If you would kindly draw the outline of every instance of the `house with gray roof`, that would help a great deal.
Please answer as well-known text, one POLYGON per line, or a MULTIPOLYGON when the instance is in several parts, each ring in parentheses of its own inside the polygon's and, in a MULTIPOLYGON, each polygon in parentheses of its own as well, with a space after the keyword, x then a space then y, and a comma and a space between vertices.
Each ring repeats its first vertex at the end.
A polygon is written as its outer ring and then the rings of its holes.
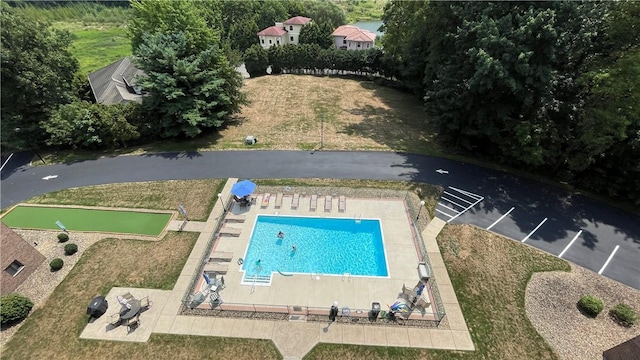
POLYGON ((104 104, 115 104, 127 102, 133 102, 142 103, 142 90, 137 84, 137 77, 144 75, 143 71, 135 67, 130 57, 126 57, 118 61, 89 74, 89 83, 97 103, 104 104))

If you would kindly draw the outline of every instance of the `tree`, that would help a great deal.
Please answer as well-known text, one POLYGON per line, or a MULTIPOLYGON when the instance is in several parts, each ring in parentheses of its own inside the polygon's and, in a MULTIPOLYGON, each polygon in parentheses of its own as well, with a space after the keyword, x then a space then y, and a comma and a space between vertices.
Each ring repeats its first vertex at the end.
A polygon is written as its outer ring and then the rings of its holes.
POLYGON ((143 104, 157 119, 152 125, 159 136, 166 138, 181 136, 195 137, 204 130, 221 126, 228 116, 239 111, 240 105, 244 103, 244 96, 240 93, 241 77, 230 65, 223 52, 215 45, 198 52, 193 52, 184 32, 173 34, 160 33, 144 35, 135 53, 135 59, 138 65, 147 75, 138 81, 142 88, 149 92, 149 96, 144 97, 143 104))
POLYGON ((188 53, 195 53, 206 49, 212 44, 219 44, 219 35, 214 28, 209 27, 205 18, 201 13, 208 13, 204 7, 206 3, 183 0, 165 0, 151 1, 131 0, 132 13, 128 28, 133 52, 142 44, 144 35, 148 33, 162 33, 169 34, 181 32, 185 35, 187 49, 188 53))
POLYGON ((300 44, 316 44, 325 49, 332 47, 334 42, 333 43, 332 31, 329 24, 325 23, 320 24, 314 21, 310 23, 301 28, 300 36, 299 40, 300 44))
POLYGON ((264 49, 259 44, 255 44, 246 50, 243 58, 247 71, 251 77, 256 77, 266 75, 269 64, 268 52, 264 49))
POLYGON ((28 18, 17 13, 3 2, 0 6, 2 23, 1 32, 2 41, 1 54, 1 94, 2 140, 3 146, 22 148, 44 142, 45 136, 40 130, 40 123, 47 120, 51 111, 61 104, 69 103, 74 95, 74 75, 78 69, 78 63, 68 50, 71 43, 71 37, 67 31, 51 30, 48 24, 28 18), (17 133, 14 129, 20 129, 17 133))

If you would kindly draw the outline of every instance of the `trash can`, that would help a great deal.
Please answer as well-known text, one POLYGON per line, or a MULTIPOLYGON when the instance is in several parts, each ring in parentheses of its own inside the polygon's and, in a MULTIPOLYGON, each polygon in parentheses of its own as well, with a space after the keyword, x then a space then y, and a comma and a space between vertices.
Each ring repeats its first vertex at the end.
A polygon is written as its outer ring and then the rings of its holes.
POLYGON ((380 304, 377 302, 373 302, 372 305, 372 307, 370 311, 369 318, 372 321, 376 321, 379 315, 381 308, 380 309, 380 304))
POLYGON ((338 307, 334 305, 332 305, 330 309, 329 317, 330 321, 335 321, 338 313, 338 307))
POLYGON ((87 314, 95 318, 99 318, 107 311, 108 307, 108 302, 104 296, 97 296, 91 301, 87 309, 87 314))

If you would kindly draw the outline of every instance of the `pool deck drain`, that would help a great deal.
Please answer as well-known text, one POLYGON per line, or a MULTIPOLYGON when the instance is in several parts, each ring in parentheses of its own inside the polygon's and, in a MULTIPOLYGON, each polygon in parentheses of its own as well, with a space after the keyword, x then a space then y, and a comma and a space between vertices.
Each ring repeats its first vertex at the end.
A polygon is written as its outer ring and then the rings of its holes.
MULTIPOLYGON (((191 285, 195 271, 199 268, 198 264, 215 229, 219 217, 223 215, 222 205, 218 201, 206 222, 197 225, 200 235, 179 277, 173 290, 137 289, 113 288, 107 296, 108 301, 114 301, 117 295, 129 291, 136 296, 149 296, 154 305, 140 316, 141 325, 133 332, 127 333, 126 327, 113 329, 108 326, 108 316, 104 316, 87 325, 81 334, 80 338, 142 342, 148 341, 151 333, 158 333, 263 339, 271 339, 282 355, 284 359, 300 359, 319 343, 350 344, 378 346, 387 346, 471 351, 475 349, 438 247, 436 241, 436 237, 446 223, 438 218, 432 220, 422 234, 445 309, 450 329, 424 328, 404 326, 374 326, 325 322, 287 321, 259 320, 203 316, 178 315, 182 298, 191 285)), ((229 179, 222 192, 228 194, 233 184, 238 179, 229 179)), ((195 226, 187 230, 186 225, 184 231, 195 231, 195 226)))

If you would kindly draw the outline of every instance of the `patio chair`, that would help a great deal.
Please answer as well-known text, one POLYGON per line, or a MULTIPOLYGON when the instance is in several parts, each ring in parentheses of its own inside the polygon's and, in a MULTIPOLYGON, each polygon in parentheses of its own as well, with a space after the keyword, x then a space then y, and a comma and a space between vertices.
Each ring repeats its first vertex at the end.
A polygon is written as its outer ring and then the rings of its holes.
POLYGON ((325 198, 325 204, 324 208, 325 212, 330 212, 332 208, 332 197, 331 195, 327 195, 325 198))
POLYGON ((311 195, 310 203, 310 207, 309 210, 312 211, 316 211, 317 205, 317 195, 313 194, 315 195, 311 195))
POLYGON ((270 199, 271 194, 269 193, 265 193, 263 197, 261 207, 264 208, 268 207, 270 199))
POLYGON ((421 296, 416 302, 415 305, 416 308, 420 308, 424 310, 425 309, 431 305, 430 302, 429 302, 421 296))
POLYGON ((339 212, 345 212, 346 210, 346 196, 340 196, 339 199, 339 204, 338 206, 339 212))
POLYGON ((282 203, 284 195, 282 193, 278 193, 276 196, 276 199, 274 207, 278 209, 282 207, 282 203))
POLYGON ((128 321, 127 326, 127 332, 129 333, 133 330, 138 327, 140 323, 139 320, 139 314, 133 318, 128 321))
POLYGON ((145 297, 140 300, 140 302, 141 308, 146 309, 150 308, 152 306, 152 302, 150 301, 148 296, 145 297))
POLYGON ((294 193, 293 196, 291 204, 291 209, 297 209, 299 205, 299 199, 300 195, 298 193, 294 193))
POLYGON ((114 314, 110 315, 109 320, 109 324, 115 327, 119 326, 121 323, 121 321, 119 313, 114 314))

